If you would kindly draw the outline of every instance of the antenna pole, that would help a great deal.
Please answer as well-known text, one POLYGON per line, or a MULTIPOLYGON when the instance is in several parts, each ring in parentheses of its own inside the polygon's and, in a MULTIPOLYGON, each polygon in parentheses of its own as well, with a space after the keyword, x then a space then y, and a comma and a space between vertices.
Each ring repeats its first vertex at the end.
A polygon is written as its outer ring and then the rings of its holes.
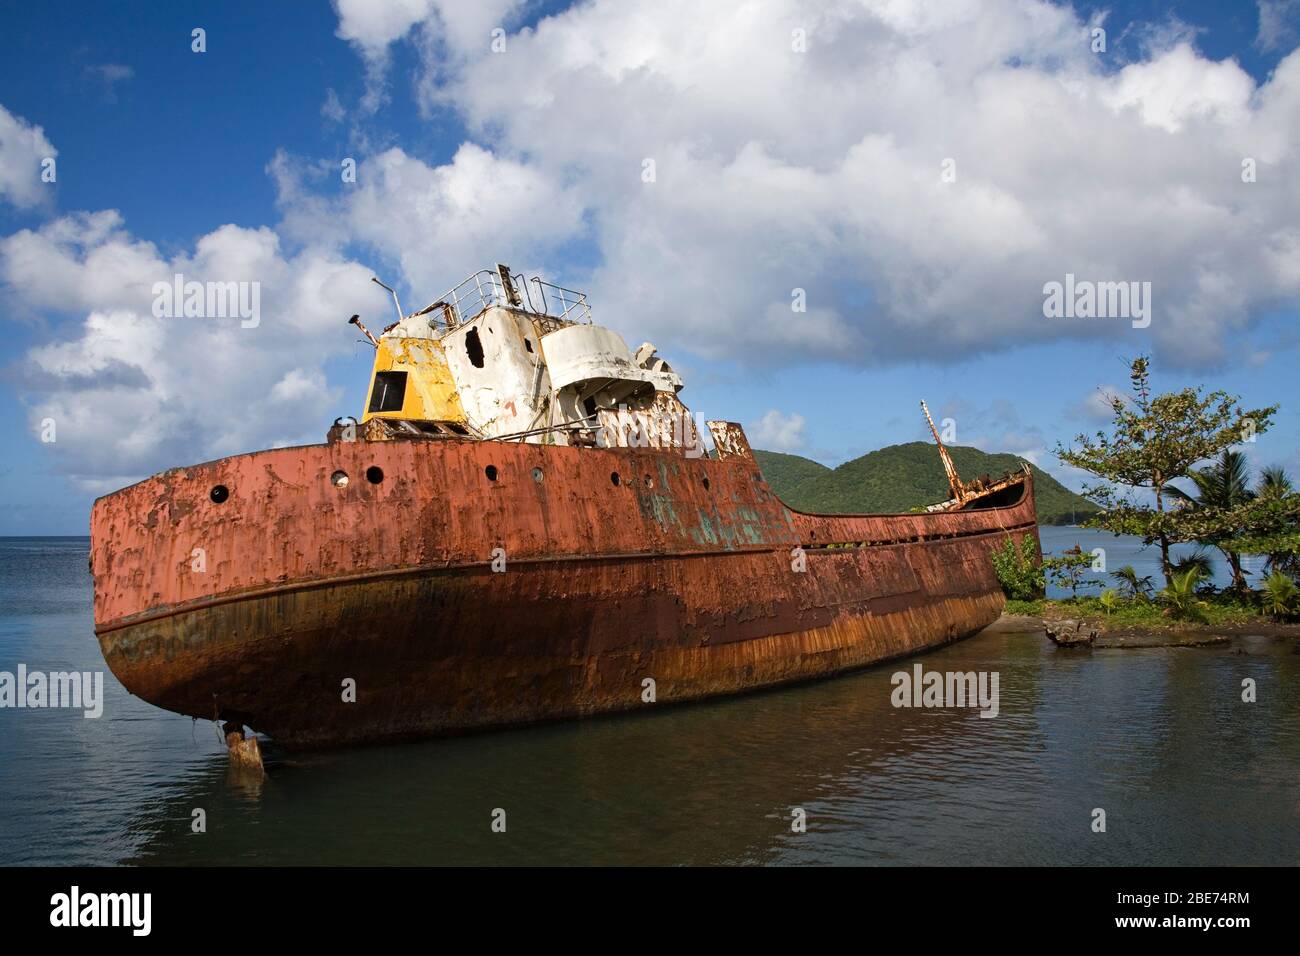
POLYGON ((381 281, 376 277, 372 277, 372 281, 380 286, 390 292, 396 308, 398 323, 405 317, 397 295, 396 291, 381 281))

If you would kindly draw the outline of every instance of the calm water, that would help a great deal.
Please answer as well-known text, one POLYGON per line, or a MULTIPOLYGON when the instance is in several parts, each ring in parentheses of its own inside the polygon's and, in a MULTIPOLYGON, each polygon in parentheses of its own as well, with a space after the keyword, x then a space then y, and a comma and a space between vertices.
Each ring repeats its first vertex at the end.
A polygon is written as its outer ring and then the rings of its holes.
MULTIPOLYGON (((1140 538, 1125 536, 1119 537, 1105 532, 1075 527, 1040 527, 1040 544, 1045 555, 1059 555, 1078 544, 1086 553, 1098 548, 1104 549, 1106 572, 1113 571, 1125 565, 1132 565, 1140 576, 1150 576, 1157 591, 1163 584, 1158 545, 1145 546, 1140 538)), ((1231 583, 1230 569, 1219 551, 1207 550, 1212 563, 1214 585, 1224 587, 1231 583)), ((1246 556, 1242 560, 1248 583, 1258 587, 1265 561, 1264 557, 1246 556)), ((1089 571, 1086 577, 1102 581, 1102 585, 1079 589, 1080 595, 1098 595, 1103 587, 1116 587, 1116 583, 1108 574, 1089 571)), ((1174 560, 1191 555, 1198 550, 1194 544, 1174 545, 1170 553, 1174 560)), ((1048 592, 1051 597, 1068 597, 1068 592, 1049 584, 1048 592)))
MULTIPOLYGON (((351 864, 534 863, 1191 864, 1300 863, 1300 658, 1287 642, 1245 637, 1232 648, 1055 652, 1041 636, 987 633, 917 660, 933 670, 988 670, 1000 672, 1001 714, 984 720, 974 711, 894 709, 888 701, 895 664, 812 685, 653 713, 392 747, 276 759, 259 793, 228 784, 224 753, 213 724, 168 714, 128 696, 107 673, 105 716, 90 721, 71 711, 0 710, 0 863, 351 864), (808 833, 791 834, 788 815, 796 805, 808 813, 808 833), (1239 703, 1244 677, 1258 681, 1259 703, 1239 703), (507 833, 490 833, 490 814, 497 806, 507 811, 507 833), (1089 832, 1093 807, 1107 810, 1107 833, 1089 832), (194 808, 207 811, 208 833, 189 832, 194 808)), ((104 666, 92 633, 85 539, 0 539, 0 669, 98 669, 104 666)))

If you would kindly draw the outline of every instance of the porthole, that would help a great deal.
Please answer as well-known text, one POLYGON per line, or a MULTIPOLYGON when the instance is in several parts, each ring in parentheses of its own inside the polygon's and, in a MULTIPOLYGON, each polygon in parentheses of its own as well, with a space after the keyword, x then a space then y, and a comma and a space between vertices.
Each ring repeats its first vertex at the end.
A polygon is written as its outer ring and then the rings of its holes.
POLYGON ((535 468, 532 470, 532 474, 533 480, 537 483, 541 483, 543 480, 543 472, 541 468, 535 468))
POLYGON ((371 465, 366 471, 366 479, 372 484, 380 484, 384 479, 384 473, 380 467, 371 465))
POLYGON ((498 475, 498 471, 495 465, 488 465, 485 469, 485 474, 489 481, 496 482, 498 475))
POLYGON ((702 480, 703 487, 707 491, 710 487, 710 480, 706 475, 702 480))
POLYGON ((612 472, 610 476, 611 483, 615 486, 619 486, 621 481, 620 476, 618 472, 612 472))
POLYGON ((229 489, 224 484, 217 484, 210 489, 210 499, 215 503, 220 504, 225 502, 229 496, 229 489))
POLYGON ((345 471, 338 470, 332 473, 330 480, 332 484, 338 488, 345 488, 349 482, 349 478, 345 471))
POLYGON ((647 488, 653 488, 653 478, 649 475, 644 475, 644 483, 647 488))

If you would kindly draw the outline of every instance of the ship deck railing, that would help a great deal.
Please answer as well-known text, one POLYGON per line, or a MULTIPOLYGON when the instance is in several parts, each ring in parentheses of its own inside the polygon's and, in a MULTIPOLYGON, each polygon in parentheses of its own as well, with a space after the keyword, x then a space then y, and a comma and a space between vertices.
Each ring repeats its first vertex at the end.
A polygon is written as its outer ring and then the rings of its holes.
POLYGON ((591 323, 590 309, 584 293, 547 282, 536 276, 526 281, 521 273, 509 277, 519 301, 511 301, 498 270, 482 270, 469 276, 419 313, 441 311, 444 324, 449 330, 467 323, 489 308, 496 306, 519 309, 550 319, 554 328, 568 324, 591 323))

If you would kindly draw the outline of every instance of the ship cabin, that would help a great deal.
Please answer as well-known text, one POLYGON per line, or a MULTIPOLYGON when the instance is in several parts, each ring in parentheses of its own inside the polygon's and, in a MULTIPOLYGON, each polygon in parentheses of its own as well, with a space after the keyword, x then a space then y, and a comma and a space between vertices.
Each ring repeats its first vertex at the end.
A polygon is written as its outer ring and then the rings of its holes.
POLYGON ((586 295, 534 278, 526 280, 503 264, 475 273, 428 306, 404 315, 394 293, 399 319, 375 337, 355 315, 352 319, 376 350, 367 404, 360 426, 336 422, 330 437, 336 441, 338 430, 352 426, 367 440, 471 438, 561 445, 662 447, 704 452, 690 412, 678 397, 684 383, 649 342, 632 351, 616 331, 592 323, 586 295))

